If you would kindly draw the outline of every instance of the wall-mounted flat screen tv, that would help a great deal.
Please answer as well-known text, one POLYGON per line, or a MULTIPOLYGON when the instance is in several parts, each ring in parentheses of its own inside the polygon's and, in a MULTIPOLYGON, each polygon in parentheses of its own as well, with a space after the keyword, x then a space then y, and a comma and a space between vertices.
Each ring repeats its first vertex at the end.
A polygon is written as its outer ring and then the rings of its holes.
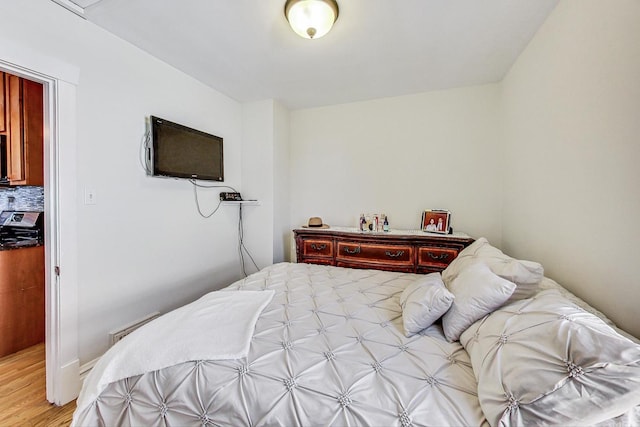
POLYGON ((224 181, 223 142, 223 138, 184 126, 155 116, 151 116, 152 162, 150 169, 153 176, 159 176, 217 181, 224 181))

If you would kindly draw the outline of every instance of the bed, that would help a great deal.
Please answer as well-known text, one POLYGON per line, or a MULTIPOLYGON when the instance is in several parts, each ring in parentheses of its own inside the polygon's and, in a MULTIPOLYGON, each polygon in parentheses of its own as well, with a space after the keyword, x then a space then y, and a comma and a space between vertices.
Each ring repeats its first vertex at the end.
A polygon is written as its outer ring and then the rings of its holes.
MULTIPOLYGON (((640 346, 598 312, 543 275, 541 265, 508 257, 481 238, 462 252, 444 272, 427 275, 304 264, 274 264, 209 296, 224 298, 270 292, 270 296, 248 310, 254 312, 244 354, 233 349, 208 359, 206 347, 221 347, 217 335, 194 341, 195 355, 186 350, 180 361, 163 367, 150 362, 148 372, 104 380, 105 372, 126 366, 137 356, 143 365, 170 346, 190 347, 176 342, 190 334, 179 333, 169 342, 157 338, 159 349, 151 348, 154 338, 145 335, 146 325, 109 350, 84 384, 72 425, 78 426, 204 426, 296 426, 328 425, 343 426, 466 426, 542 424, 573 425, 640 425, 640 346), (133 355, 118 354, 127 344, 133 355)), ((197 315, 194 321, 204 325, 203 333, 218 333, 220 321, 197 315)), ((163 328, 177 323, 171 317, 163 328)), ((179 316, 188 316, 188 305, 179 316)))

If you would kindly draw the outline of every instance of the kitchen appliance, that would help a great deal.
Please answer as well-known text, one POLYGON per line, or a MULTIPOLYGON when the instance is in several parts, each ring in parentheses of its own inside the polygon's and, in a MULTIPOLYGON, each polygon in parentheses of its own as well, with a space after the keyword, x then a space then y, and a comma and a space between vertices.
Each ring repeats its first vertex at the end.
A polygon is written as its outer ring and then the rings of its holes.
POLYGON ((32 246, 43 243, 43 213, 32 211, 11 211, 8 210, 0 212, 0 246, 7 247, 32 246))

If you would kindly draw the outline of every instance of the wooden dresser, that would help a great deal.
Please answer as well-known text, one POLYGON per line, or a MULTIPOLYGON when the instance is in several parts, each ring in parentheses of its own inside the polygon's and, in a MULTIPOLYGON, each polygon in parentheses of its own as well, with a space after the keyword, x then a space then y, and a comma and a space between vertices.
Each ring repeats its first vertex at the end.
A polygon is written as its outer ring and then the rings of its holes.
POLYGON ((461 233, 442 235, 417 231, 394 230, 390 232, 361 232, 354 228, 333 227, 329 229, 302 228, 293 230, 296 243, 297 262, 330 265, 344 267, 420 273, 438 272, 444 270, 461 250, 473 242, 473 238, 461 233))

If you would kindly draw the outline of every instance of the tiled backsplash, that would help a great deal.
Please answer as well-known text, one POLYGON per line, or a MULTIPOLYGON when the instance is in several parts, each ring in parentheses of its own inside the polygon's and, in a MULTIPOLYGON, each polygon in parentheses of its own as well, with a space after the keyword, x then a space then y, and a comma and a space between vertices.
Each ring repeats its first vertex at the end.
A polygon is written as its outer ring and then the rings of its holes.
POLYGON ((19 186, 17 187, 8 187, 0 188, 0 211, 5 210, 15 210, 44 211, 44 188, 40 186, 19 186))

